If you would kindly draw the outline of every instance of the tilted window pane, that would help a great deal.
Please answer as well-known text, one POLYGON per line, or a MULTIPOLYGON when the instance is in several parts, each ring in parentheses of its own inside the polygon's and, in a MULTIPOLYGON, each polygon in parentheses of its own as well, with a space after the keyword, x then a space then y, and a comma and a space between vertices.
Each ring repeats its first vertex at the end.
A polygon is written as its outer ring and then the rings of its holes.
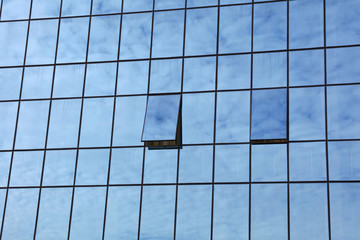
POLYGON ((76 185, 107 185, 107 177, 109 162, 109 149, 89 149, 87 150, 80 150, 79 153, 77 166, 76 179, 76 185))
POLYGON ((31 67, 25 68, 23 83, 22 89, 22 93, 21 98, 24 99, 33 99, 46 98, 50 98, 54 66, 49 66, 51 67, 31 67))
POLYGON ((116 67, 117 67, 116 63, 101 63, 97 64, 87 64, 87 70, 85 88, 85 96, 98 96, 113 95, 115 86, 116 74, 116 67))
POLYGON ((206 6, 217 5, 218 3, 218 1, 216 0, 188 0, 187 3, 187 7, 193 7, 206 6))
POLYGON ((90 14, 90 10, 91 0, 79 0, 75 1, 71 0, 63 0, 62 11, 62 16, 71 16, 88 15, 90 14))
POLYGON ((147 11, 152 10, 153 6, 153 0, 136 0, 138 1, 130 0, 124 0, 124 12, 128 12, 143 11, 147 11))
POLYGON ((10 186, 39 186, 40 182, 44 152, 42 151, 26 151, 22 152, 15 152, 13 158, 11 175, 10 182, 10 186))
POLYGON ((18 102, 4 102, 0 103, 0 132, 1 136, 0 141, 0 149, 3 150, 8 150, 12 149, 13 145, 14 136, 16 120, 18 106, 18 102))
POLYGON ((33 0, 32 5, 32 9, 31 18, 44 18, 57 17, 59 16, 60 8, 60 1, 62 0, 33 0))
POLYGON ((73 185, 74 177, 75 166, 76 156, 76 150, 60 150, 56 151, 47 151, 46 156, 44 168, 43 183, 44 186, 56 186, 73 185))
POLYGON ((287 139, 287 89, 277 89, 275 90, 257 90, 252 92, 252 106, 251 139, 254 140, 279 139, 287 139))
POLYGON ((23 21, 21 22, 4 22, 0 23, 0 66, 22 65, 24 61, 25 46, 27 33, 27 27, 28 21, 23 21))
POLYGON ((8 178, 10 165, 11 156, 11 152, 1 152, 0 155, 0 187, 7 187, 8 182, 8 178))
POLYGON ((0 87, 1 85, 0 92, 0 100, 7 100, 18 99, 19 97, 20 90, 20 86, 22 75, 22 68, 1 68, 0 71, 0 87))
POLYGON ((56 66, 53 93, 53 97, 82 97, 83 87, 84 77, 85 65, 81 64, 82 65, 61 65, 56 66))
POLYGON ((30 4, 31 0, 3 0, 2 3, 1 20, 5 20, 22 19, 27 19, 29 18, 29 14, 30 4))
POLYGON ((184 91, 199 91, 214 90, 215 86, 216 64, 216 57, 203 57, 201 58, 186 58, 184 61, 184 76, 183 85, 184 91))
POLYGON ((166 9, 183 8, 185 7, 185 0, 155 0, 155 10, 166 9))
POLYGON ((118 82, 117 85, 117 94, 142 94, 147 93, 148 82, 149 66, 149 61, 132 61, 128 62, 119 62, 118 82))
POLYGON ((92 15, 93 14, 100 14, 117 13, 121 13, 122 1, 114 0, 94 0, 93 3, 92 15))
POLYGON ((142 137, 142 141, 153 141, 174 140, 176 139, 178 120, 179 122, 180 104, 180 95, 164 95, 162 96, 149 96, 148 99, 143 133, 142 137))
POLYGON ((182 71, 182 59, 167 59, 165 60, 155 60, 151 62, 150 90, 150 92, 162 93, 163 92, 180 92, 181 85, 182 71))
POLYGON ((220 12, 219 47, 219 52, 222 53, 247 52, 251 51, 251 21, 252 9, 251 5, 243 5, 245 6, 240 6, 224 7, 220 8, 220 12))
POLYGON ((140 184, 142 176, 143 154, 144 148, 120 148, 118 149, 113 149, 112 152, 111 163, 110 180, 110 184, 140 184))
POLYGON ((250 83, 251 61, 251 55, 236 55, 232 56, 218 56, 218 90, 229 89, 243 89, 250 88, 250 83))
POLYGON ((145 158, 144 181, 144 183, 175 183, 177 176, 177 160, 178 150, 173 149, 171 150, 167 150, 155 151, 146 149, 145 158))

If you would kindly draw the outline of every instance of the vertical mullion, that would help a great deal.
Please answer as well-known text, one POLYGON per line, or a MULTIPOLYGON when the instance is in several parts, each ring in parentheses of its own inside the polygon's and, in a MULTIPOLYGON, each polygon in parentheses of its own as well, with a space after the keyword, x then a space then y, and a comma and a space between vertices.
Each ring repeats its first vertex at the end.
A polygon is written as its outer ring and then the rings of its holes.
POLYGON ((68 239, 70 239, 71 225, 72 221, 72 217, 74 201, 75 189, 76 181, 77 169, 79 153, 80 139, 82 123, 82 119, 84 102, 85 87, 87 72, 87 68, 88 56, 90 39, 91 23, 92 18, 93 0, 91 0, 89 20, 88 32, 87 41, 87 46, 86 50, 85 63, 84 76, 82 93, 81 102, 80 119, 79 124, 78 137, 76 153, 76 157, 74 173, 74 177, 72 189, 72 198, 71 203, 69 220, 68 233, 68 239))
POLYGON ((54 62, 52 80, 50 96, 49 110, 48 115, 47 125, 45 141, 45 145, 42 166, 40 182, 39 196, 38 199, 36 217, 35 221, 34 236, 34 240, 35 240, 36 236, 38 220, 39 214, 40 202, 42 190, 43 177, 44 173, 45 162, 47 150, 48 137, 50 122, 51 116, 53 92, 55 75, 57 58, 58 48, 60 29, 61 21, 61 17, 63 0, 60 0, 59 18, 58 21, 57 37, 55 51, 54 62))
MULTIPOLYGON (((286 50, 287 57, 287 106, 287 124, 286 128, 287 132, 287 140, 290 140, 289 139, 289 124, 290 126, 289 119, 290 121, 289 114, 289 110, 290 106, 289 97, 290 92, 289 87, 289 40, 290 26, 289 28, 290 22, 290 4, 289 0, 287 0, 287 51, 286 50)), ((289 164, 289 141, 287 141, 286 146, 287 144, 287 230, 288 240, 290 240, 290 184, 289 171, 290 173, 289 164)))
POLYGON ((13 160, 15 149, 15 144, 16 140, 17 132, 19 117, 21 101, 23 83, 27 53, 28 41, 29 37, 31 13, 33 0, 30 0, 29 19, 27 20, 28 22, 26 39, 25 46, 23 63, 22 68, 22 73, 20 86, 18 103, 17 114, 15 124, 13 143, 10 162, 9 169, 8 179, 5 197, 4 204, 3 214, 0 232, 0 240, 2 237, 3 229, 4 225, 8 195, 10 182, 12 168, 13 160))
POLYGON ((1 21, 2 10, 3 4, 3 0, 0 0, 0 19, 1 21))

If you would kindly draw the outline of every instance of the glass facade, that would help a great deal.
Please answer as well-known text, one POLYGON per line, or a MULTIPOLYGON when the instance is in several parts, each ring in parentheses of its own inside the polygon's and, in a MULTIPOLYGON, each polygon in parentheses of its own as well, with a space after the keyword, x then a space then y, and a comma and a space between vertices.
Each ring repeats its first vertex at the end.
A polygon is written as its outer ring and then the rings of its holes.
POLYGON ((56 239, 123 240, 167 239, 178 240, 303 240, 358 240, 360 235, 360 100, 360 0, 74 0, 0 0, 0 240, 56 239), (159 125, 164 121, 156 115, 150 123, 156 128, 156 136, 173 136, 178 113, 181 118, 182 147, 178 149, 149 150, 141 140, 146 109, 152 97, 160 100, 152 106, 155 113, 168 109, 172 129, 159 125), (173 95, 180 97, 180 103, 172 104, 161 101, 173 95))

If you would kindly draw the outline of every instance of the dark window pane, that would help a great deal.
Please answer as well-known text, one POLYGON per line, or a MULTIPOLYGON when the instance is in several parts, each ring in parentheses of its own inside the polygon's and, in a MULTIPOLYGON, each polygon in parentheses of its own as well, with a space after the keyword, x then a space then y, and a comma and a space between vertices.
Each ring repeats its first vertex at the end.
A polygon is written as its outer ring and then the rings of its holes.
POLYGON ((2 5, 1 20, 23 19, 25 19, 29 18, 29 14, 30 4, 31 0, 2 0, 2 5))
POLYGON ((83 89, 84 75, 85 65, 64 65, 62 66, 57 66, 56 68, 53 93, 53 97, 81 97, 83 89))
POLYGON ((93 3, 92 15, 93 14, 101 14, 116 13, 120 13, 121 11, 121 9, 122 1, 114 0, 94 0, 93 3))
POLYGON ((152 10, 153 6, 153 0, 136 0, 138 1, 130 0, 124 0, 124 12, 128 12, 143 11, 147 11, 152 10))
POLYGON ((184 91, 199 91, 214 90, 215 86, 216 64, 216 57, 206 57, 204 58, 186 58, 184 62, 184 79, 183 85, 184 91))
POLYGON ((76 179, 76 185, 107 185, 107 177, 109 162, 109 149, 91 149, 89 150, 80 150, 79 153, 77 166, 76 179))
POLYGON ((76 156, 76 150, 61 150, 59 151, 47 151, 46 154, 45 164, 44 168, 43 183, 44 186, 56 186, 73 185, 76 156))
POLYGON ((145 160, 144 183, 175 183, 177 175, 177 160, 178 150, 167 150, 155 151, 146 149, 145 160))
POLYGON ((132 61, 130 62, 119 62, 118 84, 117 85, 117 94, 142 94, 147 93, 148 82, 149 66, 149 61, 132 61))
POLYGON ((17 115, 18 103, 14 102, 4 102, 0 103, 0 132, 1 136, 0 141, 0 149, 4 150, 8 150, 12 149, 13 145, 16 117, 17 115))
POLYGON ((88 64, 87 69, 85 89, 85 96, 98 96, 113 95, 115 86, 116 74, 116 63, 102 63, 98 64, 88 64))
POLYGON ((11 156, 11 152, 1 152, 0 155, 0 187, 7 187, 8 179, 10 164, 11 156))
POLYGON ((79 0, 75 1, 69 0, 63 0, 62 11, 62 16, 73 16, 84 15, 88 15, 90 14, 90 10, 91 0, 79 0))
POLYGON ((180 92, 182 72, 182 59, 169 59, 165 60, 156 60, 151 62, 150 90, 150 92, 162 93, 163 92, 180 92))
POLYGON ((22 68, 1 68, 0 71, 0 87, 1 85, 0 92, 0 99, 3 100, 8 100, 17 99, 19 98, 20 88, 20 84, 22 76, 22 68))
POLYGON ((22 90, 22 94, 21 98, 24 99, 29 99, 50 98, 51 90, 53 75, 53 71, 54 67, 50 66, 51 67, 33 67, 25 68, 23 83, 22 90))
POLYGON ((155 10, 164 9, 184 8, 185 6, 185 0, 155 0, 155 10))
POLYGON ((236 55, 232 56, 218 56, 218 90, 229 89, 243 89, 250 88, 250 83, 251 61, 251 55, 236 55))
POLYGON ((39 186, 40 182, 44 152, 42 151, 25 151, 23 152, 15 152, 13 158, 11 170, 10 186, 39 186))
POLYGON ((113 149, 112 152, 111 164, 110 179, 110 184, 141 184, 142 171, 143 155, 144 148, 120 148, 118 149, 113 149))
POLYGON ((60 1, 62 0, 33 0, 32 5, 31 19, 32 18, 42 18, 57 17, 59 16, 60 8, 60 1))
POLYGON ((251 137, 252 140, 265 139, 285 139, 287 136, 287 105, 286 101, 287 97, 287 89, 277 89, 275 90, 258 90, 252 92, 252 114, 251 137))

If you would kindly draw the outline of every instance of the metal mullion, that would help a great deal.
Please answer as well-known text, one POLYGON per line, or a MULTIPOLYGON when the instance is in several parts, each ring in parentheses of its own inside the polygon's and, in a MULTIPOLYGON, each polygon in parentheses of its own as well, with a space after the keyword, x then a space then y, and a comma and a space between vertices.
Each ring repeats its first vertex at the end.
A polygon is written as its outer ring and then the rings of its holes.
POLYGON ((81 106, 79 122, 78 139, 77 144, 77 148, 74 173, 73 187, 71 203, 68 230, 68 235, 67 239, 69 240, 70 238, 71 227, 72 219, 73 207, 74 203, 74 199, 76 184, 76 179, 78 160, 79 155, 80 139, 82 123, 83 110, 84 102, 85 88, 87 72, 87 65, 89 49, 90 39, 91 26, 92 18, 91 18, 93 6, 93 0, 91 0, 90 11, 89 24, 88 29, 87 44, 85 60, 84 78, 83 83, 82 97, 81 102, 81 106))
MULTIPOLYGON (((5 219, 7 202, 10 183, 12 167, 16 140, 17 132, 19 117, 21 101, 19 101, 18 106, 15 124, 13 143, 11 157, 10 161, 8 179, 5 197, 4 204, 4 206, 2 220, 0 232, 0 238, 1 240, 2 236, 4 224, 5 219)), ((29 37, 30 25, 30 21, 28 22, 27 31, 24 54, 23 65, 25 65, 27 54, 28 41, 29 37)), ((19 99, 21 99, 23 83, 24 78, 25 66, 23 66, 19 94, 19 99)), ((29 19, 31 18, 32 0, 30 0, 29 19)))
POLYGON ((3 0, 0 0, 0 20, 1 22, 2 10, 3 4, 3 0))
MULTIPOLYGON (((289 124, 290 126, 289 120, 290 120, 289 116, 290 104, 289 98, 290 92, 289 85, 289 44, 290 24, 290 4, 289 0, 286 1, 287 5, 287 53, 286 51, 287 57, 287 67, 286 65, 287 71, 287 123, 286 128, 287 134, 287 138, 289 141, 289 124)), ((287 230, 288 240, 290 240, 290 229, 291 225, 290 220, 290 182, 289 184, 290 179, 289 172, 290 174, 289 162, 290 164, 289 155, 289 142, 286 143, 287 147, 287 230)))

